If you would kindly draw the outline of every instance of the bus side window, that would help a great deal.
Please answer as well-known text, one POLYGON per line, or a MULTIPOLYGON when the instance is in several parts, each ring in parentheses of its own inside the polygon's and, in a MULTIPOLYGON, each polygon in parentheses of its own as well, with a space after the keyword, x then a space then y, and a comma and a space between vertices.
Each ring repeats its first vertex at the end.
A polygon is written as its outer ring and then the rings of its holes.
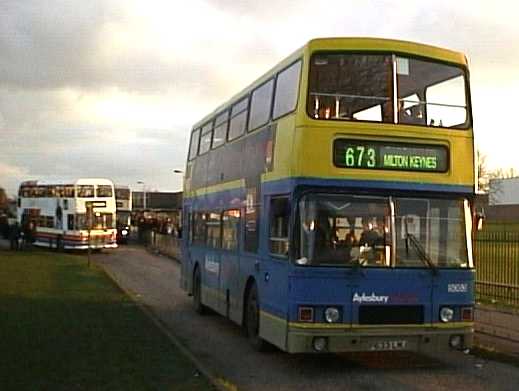
POLYGON ((245 130, 245 126, 247 121, 248 109, 248 101, 249 99, 248 96, 232 106, 231 111, 231 118, 228 133, 228 141, 234 140, 244 134, 245 130))
POLYGON ((279 73, 276 80, 275 95, 273 113, 273 119, 276 119, 292 111, 296 108, 299 89, 299 85, 301 69, 301 61, 298 61, 279 73))
POLYGON ((240 212, 239 208, 234 210, 230 210, 224 211, 222 218, 222 248, 226 250, 236 250, 238 247, 239 230, 240 216, 240 212))
POLYGON ((72 214, 68 214, 67 217, 67 229, 70 230, 74 230, 74 215, 72 214))
POLYGON ((212 212, 213 213, 208 213, 208 218, 206 221, 206 246, 214 248, 221 248, 221 217, 220 213, 216 213, 212 212))
POLYGON ((270 203, 269 224, 269 253, 279 256, 288 257, 289 247, 289 235, 288 230, 290 218, 290 205, 288 197, 278 197, 276 198, 272 198, 270 203))
POLYGON ((205 245, 205 228, 206 214, 201 212, 193 212, 193 225, 192 223, 193 234, 192 243, 196 245, 205 245))

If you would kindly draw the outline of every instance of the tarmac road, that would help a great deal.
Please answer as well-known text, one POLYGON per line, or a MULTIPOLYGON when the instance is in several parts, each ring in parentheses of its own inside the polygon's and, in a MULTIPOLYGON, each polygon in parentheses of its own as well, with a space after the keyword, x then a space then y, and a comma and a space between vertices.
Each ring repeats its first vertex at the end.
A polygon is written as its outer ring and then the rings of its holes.
POLYGON ((255 352, 249 345, 240 328, 235 324, 216 314, 201 316, 196 314, 191 306, 191 299, 179 288, 180 274, 180 264, 170 259, 150 254, 140 247, 129 245, 107 253, 95 254, 94 260, 108 271, 124 289, 132 293, 137 300, 146 305, 198 360, 213 372, 241 390, 422 390, 486 390, 519 390, 519 368, 510 365, 484 360, 458 351, 442 357, 431 358, 405 353, 321 355, 290 355, 277 351, 262 353, 255 352))

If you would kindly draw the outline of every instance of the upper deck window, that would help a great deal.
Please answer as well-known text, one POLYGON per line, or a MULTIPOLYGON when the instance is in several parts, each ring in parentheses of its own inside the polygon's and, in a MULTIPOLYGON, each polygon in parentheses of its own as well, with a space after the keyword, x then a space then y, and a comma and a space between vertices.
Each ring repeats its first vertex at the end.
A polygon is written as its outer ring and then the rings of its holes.
POLYGON ((446 127, 466 127, 468 120, 465 81, 464 73, 462 69, 454 66, 411 58, 397 57, 396 62, 397 87, 398 95, 398 123, 446 127))
POLYGON ((276 80, 275 99, 274 98, 273 118, 275 119, 293 111, 296 107, 299 88, 299 84, 301 68, 301 61, 298 61, 279 73, 276 80))
POLYGON ((226 140, 227 131, 228 125, 229 112, 225 110, 225 112, 216 117, 215 123, 214 136, 213 134, 212 148, 216 148, 224 144, 226 140))
POLYGON ((309 94, 307 110, 311 117, 321 120, 336 120, 365 121, 430 126, 467 128, 469 120, 467 98, 465 83, 465 72, 461 67, 428 60, 403 57, 390 54, 352 53, 318 53, 311 58, 309 82, 309 94))
POLYGON ((200 129, 196 129, 192 134, 191 137, 189 154, 189 158, 190 160, 196 157, 198 153, 199 144, 200 136, 200 129))
POLYGON ((74 196, 74 186, 72 185, 65 185, 64 187, 64 191, 63 195, 64 197, 73 198, 74 196))
POLYGON ((116 188, 115 191, 115 198, 118 200, 129 200, 130 198, 130 190, 125 188, 116 188))
POLYGON ((113 193, 112 192, 112 187, 109 185, 98 185, 97 188, 97 197, 112 197, 113 193))
POLYGON ((209 150, 211 146, 212 134, 213 127, 213 123, 211 120, 211 122, 202 127, 202 136, 201 134, 199 153, 200 155, 205 153, 209 150))
POLYGON ((308 111, 314 119, 322 119, 363 120, 393 123, 392 106, 391 100, 392 94, 392 55, 370 54, 320 54, 312 56, 310 75, 310 90, 308 102, 308 111))
POLYGON ((273 80, 271 80, 256 89, 252 94, 250 114, 248 129, 249 131, 260 127, 264 125, 269 121, 271 108, 273 88, 274 84, 273 80))
POLYGON ((244 134, 247 117, 248 105, 249 98, 247 97, 234 105, 231 110, 231 117, 229 131, 228 136, 228 140, 230 141, 239 137, 244 134))
POLYGON ((77 197, 83 198, 87 198, 94 197, 94 186, 92 185, 78 185, 77 188, 77 197))

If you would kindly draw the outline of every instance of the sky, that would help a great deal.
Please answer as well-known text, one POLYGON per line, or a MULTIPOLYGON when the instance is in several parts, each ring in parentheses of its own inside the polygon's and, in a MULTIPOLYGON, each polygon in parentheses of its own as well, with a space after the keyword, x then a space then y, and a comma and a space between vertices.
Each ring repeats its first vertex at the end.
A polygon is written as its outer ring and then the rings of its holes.
POLYGON ((514 1, 445 1, 421 2, 402 0, 329 0, 325 2, 308 1, 260 0, 0 0, 0 185, 13 195, 22 180, 42 178, 109 177, 116 183, 129 185, 135 190, 177 191, 181 189, 182 176, 172 171, 184 168, 189 134, 192 125, 313 37, 366 36, 416 41, 463 52, 469 57, 474 124, 477 146, 486 155, 489 169, 519 167, 519 155, 515 141, 519 139, 517 122, 511 115, 517 111, 515 100, 519 86, 519 25, 517 18, 519 7, 514 1))

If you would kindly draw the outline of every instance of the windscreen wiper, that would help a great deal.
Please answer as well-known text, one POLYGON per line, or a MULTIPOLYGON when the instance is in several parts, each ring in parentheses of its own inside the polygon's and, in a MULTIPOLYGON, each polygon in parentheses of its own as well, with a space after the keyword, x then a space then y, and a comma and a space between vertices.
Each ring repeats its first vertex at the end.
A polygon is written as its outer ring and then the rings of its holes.
POLYGON ((406 247, 408 238, 413 246, 414 246, 417 253, 420 258, 421 261, 432 270, 433 274, 437 274, 437 268, 431 260, 427 254, 423 246, 418 240, 415 235, 410 233, 406 233, 406 247))

